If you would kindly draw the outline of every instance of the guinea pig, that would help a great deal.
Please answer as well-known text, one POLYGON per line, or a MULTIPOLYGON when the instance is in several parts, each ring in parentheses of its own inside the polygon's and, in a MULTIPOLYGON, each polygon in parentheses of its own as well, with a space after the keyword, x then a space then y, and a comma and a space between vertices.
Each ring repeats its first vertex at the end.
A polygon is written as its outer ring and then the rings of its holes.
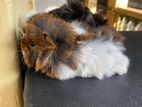
POLYGON ((129 64, 129 58, 122 52, 126 49, 123 45, 123 36, 118 33, 107 26, 100 27, 96 33, 90 28, 83 27, 82 24, 76 23, 78 24, 72 24, 65 21, 53 15, 45 13, 41 13, 43 14, 38 14, 30 18, 22 28, 23 34, 20 41, 21 50, 23 55, 25 64, 30 68, 34 68, 35 70, 40 72, 52 78, 63 80, 69 79, 77 77, 96 77, 99 79, 103 79, 107 77, 111 77, 112 75, 117 74, 121 75, 127 73, 129 64))
MULTIPOLYGON (((23 25, 22 30, 22 36, 20 40, 20 43, 21 49, 24 59, 25 64, 29 67, 27 68, 35 68, 35 70, 46 74, 51 77, 54 78, 56 71, 57 66, 59 61, 66 64, 67 65, 74 69, 76 69, 76 63, 74 60, 73 50, 77 50, 78 43, 77 45, 77 38, 79 41, 79 37, 78 36, 69 25, 69 24, 57 18, 52 15, 42 14, 37 15, 32 17, 27 23, 23 25)), ((82 39, 81 37, 80 40, 82 39)))

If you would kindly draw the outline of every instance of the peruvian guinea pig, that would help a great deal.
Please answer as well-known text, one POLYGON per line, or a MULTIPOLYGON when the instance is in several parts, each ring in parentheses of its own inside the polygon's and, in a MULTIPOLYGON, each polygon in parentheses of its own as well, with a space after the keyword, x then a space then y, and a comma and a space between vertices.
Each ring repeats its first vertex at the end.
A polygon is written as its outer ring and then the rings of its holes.
POLYGON ((42 73, 52 78, 55 78, 60 80, 64 80, 76 77, 95 77, 99 79, 104 79, 102 78, 110 77, 115 74, 121 75, 127 73, 129 64, 129 60, 127 56, 122 52, 126 49, 123 45, 123 41, 124 37, 106 25, 98 28, 97 32, 96 32, 88 26, 86 24, 74 22, 69 23, 51 14, 41 13, 31 17, 21 28, 22 32, 22 36, 20 40, 20 45, 24 60, 24 63, 30 68, 34 68, 38 72, 42 73))

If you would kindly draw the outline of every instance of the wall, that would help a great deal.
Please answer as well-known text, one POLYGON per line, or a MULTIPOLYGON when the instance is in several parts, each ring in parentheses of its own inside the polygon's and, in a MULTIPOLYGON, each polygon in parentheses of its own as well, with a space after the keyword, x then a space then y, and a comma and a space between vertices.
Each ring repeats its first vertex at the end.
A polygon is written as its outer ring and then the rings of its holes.
POLYGON ((64 2, 65 4, 66 0, 36 0, 36 9, 39 11, 44 11, 47 7, 55 5, 53 6, 57 5, 55 6, 61 6, 64 2))
POLYGON ((25 1, 27 0, 1 0, 0 3, 0 107, 21 107, 23 106, 22 101, 22 93, 20 76, 19 65, 17 59, 17 51, 16 36, 16 32, 15 34, 16 29, 16 25, 18 22, 21 16, 25 14, 23 13, 27 11, 31 8, 28 8, 28 2, 25 1))

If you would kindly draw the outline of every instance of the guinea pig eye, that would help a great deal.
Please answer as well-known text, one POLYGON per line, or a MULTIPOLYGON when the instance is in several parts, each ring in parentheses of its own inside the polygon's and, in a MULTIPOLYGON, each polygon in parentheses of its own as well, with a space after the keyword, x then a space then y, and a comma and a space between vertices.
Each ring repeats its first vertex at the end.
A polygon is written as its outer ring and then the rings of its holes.
POLYGON ((30 44, 31 47, 34 47, 36 45, 35 41, 31 41, 30 44))

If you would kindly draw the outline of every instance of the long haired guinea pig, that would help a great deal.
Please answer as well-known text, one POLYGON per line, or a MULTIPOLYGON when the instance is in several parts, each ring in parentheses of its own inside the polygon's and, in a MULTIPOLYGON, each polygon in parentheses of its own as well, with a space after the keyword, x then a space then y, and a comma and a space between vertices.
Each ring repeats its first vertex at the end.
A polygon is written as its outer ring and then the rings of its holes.
MULTIPOLYGON (((78 37, 77 33, 73 31, 72 27, 67 23, 57 18, 52 15, 49 15, 45 13, 37 15, 34 16, 30 19, 27 22, 21 29, 22 29, 22 35, 20 42, 21 49, 24 59, 25 64, 30 68, 34 68, 35 70, 45 74, 53 78, 57 77, 55 75, 57 72, 57 70, 59 62, 61 62, 73 69, 76 69, 77 67, 74 55, 75 54, 74 51, 77 52, 78 48, 78 46, 77 41, 82 40, 84 40, 82 38, 78 37)), ((88 36, 87 38, 90 37, 92 36, 88 36)))
POLYGON ((106 77, 109 77, 115 74, 119 74, 121 75, 126 73, 128 69, 129 64, 129 60, 127 56, 122 53, 125 49, 120 38, 123 37, 117 33, 109 28, 105 26, 97 30, 100 30, 96 33, 87 30, 79 25, 75 26, 49 14, 44 14, 39 14, 32 17, 27 22, 22 28, 23 35, 20 41, 21 50, 23 54, 25 64, 30 68, 31 67, 40 72, 52 78, 56 78, 62 80, 64 80, 76 77, 97 77, 98 79, 102 79, 106 77))

